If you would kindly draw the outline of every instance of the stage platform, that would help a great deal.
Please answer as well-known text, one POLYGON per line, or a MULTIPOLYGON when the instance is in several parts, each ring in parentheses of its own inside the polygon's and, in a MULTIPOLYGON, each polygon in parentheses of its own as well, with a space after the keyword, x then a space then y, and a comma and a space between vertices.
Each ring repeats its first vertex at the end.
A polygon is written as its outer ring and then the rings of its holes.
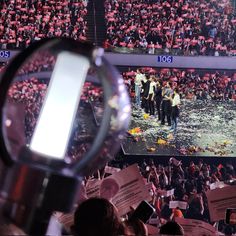
POLYGON ((135 156, 165 157, 166 156, 183 157, 187 156, 194 157, 236 157, 236 131, 235 127, 236 121, 236 103, 232 101, 195 100, 197 101, 182 100, 181 104, 180 115, 176 135, 171 131, 169 126, 160 124, 157 117, 148 117, 143 110, 133 108, 130 128, 126 138, 122 143, 121 147, 123 151, 124 155, 135 156))

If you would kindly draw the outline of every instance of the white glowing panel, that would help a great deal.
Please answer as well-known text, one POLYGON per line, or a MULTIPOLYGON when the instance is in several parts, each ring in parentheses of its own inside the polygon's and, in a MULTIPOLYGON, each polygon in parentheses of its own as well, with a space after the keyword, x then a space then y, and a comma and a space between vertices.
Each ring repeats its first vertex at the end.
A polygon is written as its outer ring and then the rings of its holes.
POLYGON ((63 52, 58 55, 44 102, 44 103, 40 112, 39 118, 31 140, 30 147, 31 150, 36 152, 53 158, 62 159, 64 158, 67 147, 72 129, 73 124, 78 107, 83 86, 90 64, 88 59, 82 56, 67 52, 63 52))

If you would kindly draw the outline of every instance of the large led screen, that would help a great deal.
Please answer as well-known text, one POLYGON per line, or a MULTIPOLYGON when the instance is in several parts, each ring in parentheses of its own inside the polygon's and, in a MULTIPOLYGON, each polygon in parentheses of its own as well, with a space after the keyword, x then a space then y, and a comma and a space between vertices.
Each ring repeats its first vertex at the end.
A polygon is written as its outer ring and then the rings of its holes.
POLYGON ((123 76, 129 90, 132 103, 132 118, 127 136, 121 147, 125 154, 134 155, 186 156, 215 156, 224 157, 228 156, 232 157, 236 155, 236 131, 235 127, 236 121, 236 71, 216 70, 183 69, 169 68, 121 68, 123 76), (169 92, 168 96, 169 100, 167 108, 163 92, 168 86, 169 92), (179 101, 177 101, 178 113, 173 106, 176 101, 175 97, 176 91, 179 96, 179 101), (176 120, 177 125, 173 130, 174 117, 176 120))

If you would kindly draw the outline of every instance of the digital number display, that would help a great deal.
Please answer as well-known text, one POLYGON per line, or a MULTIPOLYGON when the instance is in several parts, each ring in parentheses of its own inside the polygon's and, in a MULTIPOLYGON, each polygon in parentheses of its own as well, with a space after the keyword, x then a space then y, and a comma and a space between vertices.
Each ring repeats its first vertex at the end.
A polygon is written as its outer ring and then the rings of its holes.
POLYGON ((10 58, 10 51, 0 50, 0 58, 10 58))
POLYGON ((161 55, 157 57, 157 62, 162 63, 173 63, 173 56, 169 56, 161 55))

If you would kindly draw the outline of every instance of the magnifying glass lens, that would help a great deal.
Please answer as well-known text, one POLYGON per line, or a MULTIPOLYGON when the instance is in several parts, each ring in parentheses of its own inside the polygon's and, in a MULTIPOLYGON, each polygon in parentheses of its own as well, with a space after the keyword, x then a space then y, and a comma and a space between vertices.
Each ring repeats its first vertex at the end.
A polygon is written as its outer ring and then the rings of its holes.
POLYGON ((43 47, 35 52, 17 69, 8 91, 4 109, 3 129, 8 151, 14 160, 21 158, 21 152, 26 147, 35 154, 39 156, 56 160, 63 160, 65 163, 70 164, 81 159, 92 145, 94 138, 98 132, 99 126, 104 109, 103 100, 103 89, 95 68, 91 66, 88 58, 82 55, 72 52, 50 48, 51 47, 43 47))
POLYGON ((0 82, 0 112, 1 129, 0 134, 0 152, 5 163, 14 161, 21 162, 51 171, 63 172, 72 175, 88 175, 103 165, 109 160, 113 159, 115 153, 120 147, 120 142, 128 127, 130 118, 130 107, 129 96, 125 87, 123 79, 117 70, 103 57, 103 50, 86 43, 80 43, 71 39, 52 38, 42 40, 33 44, 14 58, 4 73, 0 82))

